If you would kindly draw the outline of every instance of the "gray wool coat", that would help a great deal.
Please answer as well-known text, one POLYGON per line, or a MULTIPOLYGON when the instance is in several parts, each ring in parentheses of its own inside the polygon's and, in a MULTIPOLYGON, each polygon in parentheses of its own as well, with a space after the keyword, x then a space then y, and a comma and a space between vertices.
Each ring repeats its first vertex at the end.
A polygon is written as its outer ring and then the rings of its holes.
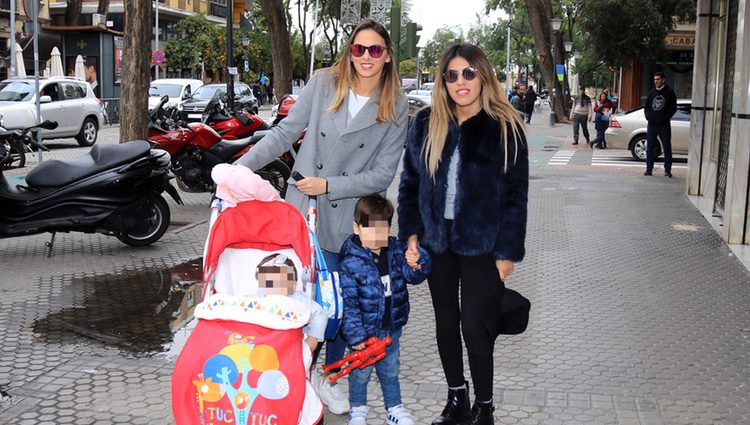
MULTIPOLYGON (((261 168, 290 149, 293 142, 307 128, 307 132, 295 161, 294 170, 307 177, 322 177, 328 180, 329 193, 317 197, 318 216, 317 235, 322 249, 337 253, 352 230, 354 206, 360 197, 376 193, 384 193, 393 180, 405 143, 407 131, 407 103, 404 96, 399 96, 396 103, 396 122, 377 123, 376 119, 379 102, 379 91, 375 92, 354 118, 348 119, 348 96, 340 109, 334 113, 327 111, 334 97, 334 79, 327 68, 316 72, 302 91, 286 118, 237 162, 255 171, 261 168)), ((291 177, 285 199, 306 215, 308 207, 308 197, 295 188, 291 177)))

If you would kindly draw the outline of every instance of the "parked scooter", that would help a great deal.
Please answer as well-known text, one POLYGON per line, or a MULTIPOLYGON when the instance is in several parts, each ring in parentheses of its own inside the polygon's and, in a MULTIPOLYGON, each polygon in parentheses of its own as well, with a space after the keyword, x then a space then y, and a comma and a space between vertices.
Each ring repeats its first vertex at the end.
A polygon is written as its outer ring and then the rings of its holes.
MULTIPOLYGON (((0 238, 20 236, 51 232, 52 238, 48 245, 50 256, 52 251, 56 232, 76 231, 112 235, 130 246, 147 246, 160 239, 170 223, 170 209, 162 194, 165 190, 178 204, 182 204, 179 194, 169 182, 170 155, 163 150, 153 149, 147 141, 133 141, 116 145, 95 145, 88 154, 72 159, 62 160, 48 160, 35 167, 25 178, 25 184, 11 185, 0 170, 0 238)), ((48 150, 27 134, 34 128, 53 129, 58 125, 53 121, 46 121, 37 126, 22 130, 24 144, 43 150, 48 150)), ((0 163, 4 163, 12 155, 8 141, 0 141, 0 163)))
MULTIPOLYGON (((171 155, 172 167, 179 189, 188 192, 210 192, 215 188, 210 173, 214 166, 221 163, 231 163, 246 153, 262 136, 261 128, 268 128, 265 123, 252 132, 249 137, 230 139, 225 138, 229 132, 221 134, 209 125, 202 123, 190 123, 176 129, 173 120, 161 110, 168 99, 165 95, 150 114, 149 133, 149 140, 156 143, 171 155)), ((285 191, 291 170, 283 161, 277 159, 256 173, 268 181, 283 195, 285 191)), ((207 107, 205 114, 213 115, 219 106, 220 98, 214 98, 207 107)), ((229 127, 226 121, 218 121, 219 124, 229 127)), ((231 130, 232 136, 239 134, 231 130)), ((231 118, 239 123, 239 118, 231 118)))

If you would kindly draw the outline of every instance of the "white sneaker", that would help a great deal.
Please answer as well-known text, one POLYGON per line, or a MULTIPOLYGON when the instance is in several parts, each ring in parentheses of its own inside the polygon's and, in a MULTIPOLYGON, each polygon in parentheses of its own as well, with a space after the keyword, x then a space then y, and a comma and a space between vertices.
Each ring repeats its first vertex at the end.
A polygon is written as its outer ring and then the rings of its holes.
POLYGON ((395 406, 388 409, 387 422, 388 425, 414 425, 415 423, 412 418, 409 412, 402 403, 399 405, 395 406))
POLYGON ((340 415, 350 411, 350 405, 347 397, 344 396, 336 384, 330 384, 327 377, 323 376, 318 389, 318 394, 323 402, 333 414, 340 415))
POLYGON ((349 413, 349 418, 348 425, 367 425, 367 420, 368 408, 365 406, 358 406, 351 409, 349 413))

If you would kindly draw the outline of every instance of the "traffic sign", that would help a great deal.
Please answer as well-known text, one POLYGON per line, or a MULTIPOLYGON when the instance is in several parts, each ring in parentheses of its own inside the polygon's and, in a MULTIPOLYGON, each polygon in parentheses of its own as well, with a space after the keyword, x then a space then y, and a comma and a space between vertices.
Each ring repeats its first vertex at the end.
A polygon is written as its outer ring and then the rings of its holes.
POLYGON ((160 50, 155 50, 152 55, 152 60, 155 65, 160 65, 164 62, 165 58, 164 54, 165 53, 160 50))

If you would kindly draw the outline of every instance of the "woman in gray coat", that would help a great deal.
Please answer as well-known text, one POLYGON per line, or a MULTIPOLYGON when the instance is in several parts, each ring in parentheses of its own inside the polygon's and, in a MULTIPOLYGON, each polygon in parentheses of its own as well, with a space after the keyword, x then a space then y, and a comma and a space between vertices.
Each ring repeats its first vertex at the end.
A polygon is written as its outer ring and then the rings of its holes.
MULTIPOLYGON (((319 216, 317 235, 329 269, 337 269, 339 248, 351 233, 354 207, 360 197, 376 193, 384 193, 392 181, 405 143, 407 128, 407 103, 400 91, 398 75, 391 58, 393 47, 388 31, 382 24, 366 18, 354 29, 347 48, 331 68, 318 70, 307 83, 287 117, 244 156, 237 161, 253 170, 258 170, 290 149, 293 142, 303 130, 307 129, 293 169, 306 177, 288 187, 285 199, 303 212, 307 212, 309 196, 316 196, 319 216)), ((349 410, 348 398, 322 378, 319 393, 331 412, 341 415, 349 410)), ((331 364, 342 359, 347 345, 340 336, 327 344, 325 364, 331 364)))

